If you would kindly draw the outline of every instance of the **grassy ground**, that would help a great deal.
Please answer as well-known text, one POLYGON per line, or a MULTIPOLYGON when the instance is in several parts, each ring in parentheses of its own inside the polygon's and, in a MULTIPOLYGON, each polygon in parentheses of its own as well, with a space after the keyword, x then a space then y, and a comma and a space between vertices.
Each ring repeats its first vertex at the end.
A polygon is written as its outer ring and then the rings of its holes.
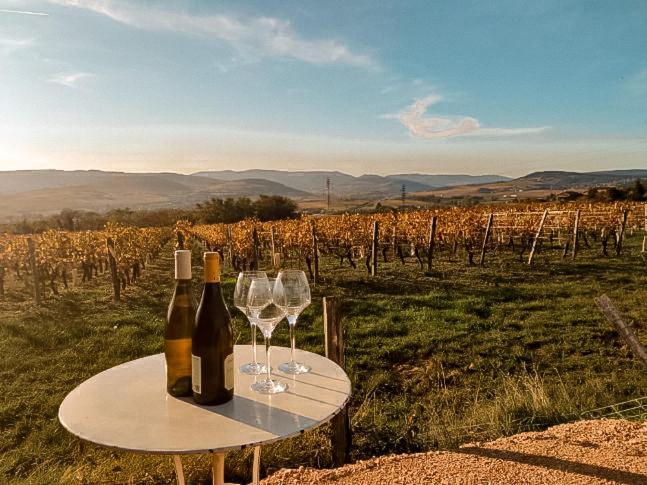
MULTIPOLYGON (((334 260, 322 261, 323 282, 314 289, 313 302, 302 318, 297 336, 299 347, 323 353, 321 295, 342 296, 347 345, 347 367, 354 386, 350 410, 353 432, 353 459, 382 454, 452 447, 464 441, 487 438, 572 419, 577 413, 600 406, 647 395, 647 376, 597 310, 592 298, 606 292, 645 335, 643 303, 647 297, 647 267, 638 254, 638 237, 628 240, 622 258, 602 258, 593 251, 583 251, 576 262, 560 262, 557 253, 540 253, 535 267, 529 268, 508 254, 490 257, 485 268, 467 267, 462 261, 441 253, 432 276, 423 275, 413 262, 381 264, 379 277, 371 278, 359 269, 339 268, 334 260)), ((105 277, 47 300, 43 307, 35 309, 18 282, 0 303, 0 475, 2 483, 174 483, 170 459, 109 451, 77 440, 61 428, 56 418, 58 406, 69 390, 96 373, 121 362, 161 351, 164 315, 172 287, 171 250, 147 267, 142 282, 127 290, 122 304, 113 306, 105 277)), ((329 466, 328 430, 323 428, 263 449, 263 473, 285 466, 329 466)), ((237 452, 228 459, 228 478, 242 480, 248 475, 252 460, 249 452, 237 452)), ((203 456, 186 459, 189 483, 209 483, 208 463, 203 456)), ((247 328, 237 312, 233 311, 239 343, 248 342, 247 328)), ((276 331, 275 344, 287 346, 287 330, 284 325, 276 331)), ((225 294, 231 299, 234 279, 225 279, 225 294)))

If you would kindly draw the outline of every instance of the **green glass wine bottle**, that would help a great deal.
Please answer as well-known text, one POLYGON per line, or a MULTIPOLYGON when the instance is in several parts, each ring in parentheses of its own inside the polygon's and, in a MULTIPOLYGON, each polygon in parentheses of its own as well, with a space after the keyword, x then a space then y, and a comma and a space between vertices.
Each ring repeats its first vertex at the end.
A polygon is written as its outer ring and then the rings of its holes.
POLYGON ((205 252, 204 257, 204 287, 200 303, 196 315, 192 344, 192 380, 193 398, 197 404, 222 404, 232 399, 234 392, 234 371, 233 334, 230 315, 223 298, 220 281, 220 258, 217 252, 205 252))

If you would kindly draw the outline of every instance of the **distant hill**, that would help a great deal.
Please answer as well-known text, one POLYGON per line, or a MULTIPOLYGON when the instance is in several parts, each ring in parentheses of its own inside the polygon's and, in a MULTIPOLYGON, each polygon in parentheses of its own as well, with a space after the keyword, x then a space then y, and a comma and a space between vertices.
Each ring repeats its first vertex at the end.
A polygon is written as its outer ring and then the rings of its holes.
POLYGON ((545 189, 565 189, 579 187, 583 187, 602 186, 616 184, 627 184, 632 182, 638 178, 647 178, 647 169, 633 169, 631 170, 622 170, 587 172, 545 171, 532 173, 514 180, 513 183, 523 183, 528 184, 528 188, 545 189))
POLYGON ((632 169, 630 170, 620 170, 588 172, 548 171, 536 172, 514 179, 491 183, 476 184, 439 188, 412 194, 412 197, 419 196, 456 197, 476 196, 488 200, 493 200, 509 198, 530 198, 545 197, 555 193, 567 190, 583 191, 591 187, 629 184, 638 178, 647 179, 647 169, 632 169))
POLYGON ((225 181, 210 178, 170 173, 132 173, 91 171, 31 170, 0 172, 0 219, 14 219, 41 214, 45 215, 55 213, 66 208, 82 209, 100 212, 119 207, 142 208, 188 207, 212 197, 237 197, 244 196, 255 197, 260 194, 285 196, 297 198, 310 196, 310 194, 271 181, 259 179, 248 179, 225 181))
POLYGON ((630 183, 637 178, 647 178, 647 169, 635 169, 583 173, 560 171, 537 172, 515 179, 494 175, 473 176, 465 175, 398 174, 385 176, 375 175, 354 176, 335 171, 297 171, 259 170, 200 172, 190 175, 171 173, 131 173, 90 170, 86 171, 34 170, 0 172, 0 221, 12 220, 56 213, 66 208, 81 209, 101 212, 116 208, 148 209, 170 207, 190 207, 211 197, 255 197, 261 194, 285 196, 300 200, 303 207, 320 208, 323 203, 326 181, 330 177, 333 198, 338 199, 354 199, 363 204, 397 199, 403 184, 412 200, 419 196, 453 197, 478 196, 485 200, 542 197, 558 191, 572 189, 583 190, 587 187, 630 183))
POLYGON ((330 178, 332 191, 336 197, 375 198, 393 196, 399 193, 404 183, 408 192, 424 191, 439 187, 494 182, 510 180, 506 177, 494 175, 479 176, 461 175, 443 175, 413 174, 391 175, 386 176, 372 175, 353 176, 336 171, 297 171, 261 170, 255 169, 240 171, 205 171, 192 174, 204 177, 211 177, 222 180, 238 180, 248 178, 260 178, 273 181, 300 190, 316 194, 322 194, 326 186, 326 180, 330 178))

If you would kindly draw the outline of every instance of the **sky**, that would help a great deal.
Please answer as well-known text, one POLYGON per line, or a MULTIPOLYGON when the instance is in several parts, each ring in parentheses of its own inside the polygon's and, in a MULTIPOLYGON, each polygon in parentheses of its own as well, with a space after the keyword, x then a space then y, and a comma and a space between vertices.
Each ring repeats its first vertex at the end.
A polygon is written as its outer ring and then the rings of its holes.
POLYGON ((583 171, 647 167, 647 1, 632 1, 435 1, 219 1, 72 0, 0 1, 0 170, 53 168, 185 173, 224 169, 339 170, 350 174, 415 172, 520 175, 539 170, 583 171))

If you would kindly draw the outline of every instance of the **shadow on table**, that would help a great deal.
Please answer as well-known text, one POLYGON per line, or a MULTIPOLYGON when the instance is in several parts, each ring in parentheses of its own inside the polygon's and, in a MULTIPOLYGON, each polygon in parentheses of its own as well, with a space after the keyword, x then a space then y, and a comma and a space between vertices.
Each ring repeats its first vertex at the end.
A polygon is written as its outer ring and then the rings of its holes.
POLYGON ((296 433, 304 429, 312 428, 319 422, 307 417, 243 397, 235 395, 233 399, 225 404, 214 406, 204 406, 196 404, 191 398, 181 398, 186 402, 209 412, 215 413, 233 420, 279 436, 296 433))
POLYGON ((498 449, 474 447, 464 447, 455 451, 462 453, 495 459, 510 461, 568 472, 625 484, 647 484, 647 475, 619 470, 601 466, 588 464, 566 460, 556 457, 537 455, 498 449))

